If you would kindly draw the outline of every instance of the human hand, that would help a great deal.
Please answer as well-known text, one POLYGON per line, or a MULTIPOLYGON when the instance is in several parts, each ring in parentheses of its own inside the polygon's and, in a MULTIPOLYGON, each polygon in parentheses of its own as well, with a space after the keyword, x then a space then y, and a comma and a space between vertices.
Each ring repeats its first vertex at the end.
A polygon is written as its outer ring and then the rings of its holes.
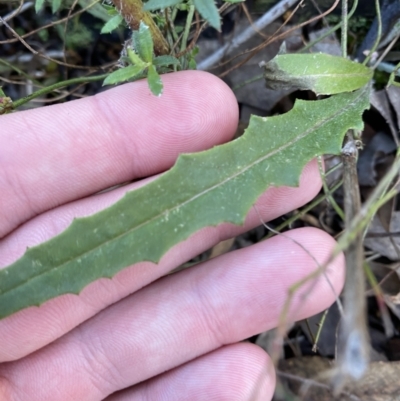
MULTIPOLYGON (((157 265, 145 261, 120 272, 112 280, 102 279, 87 286, 79 296, 69 294, 50 300, 38 308, 30 307, 0 321, 0 400, 10 401, 175 400, 266 400, 272 397, 275 379, 271 361, 262 349, 239 341, 276 326, 289 287, 316 268, 316 262, 303 248, 310 250, 318 263, 324 263, 334 246, 334 242, 326 233, 310 228, 298 229, 247 248, 235 251, 176 274, 156 280, 174 268, 222 240, 239 234, 260 224, 260 218, 267 221, 296 208, 313 198, 321 187, 317 164, 311 161, 303 172, 299 188, 271 188, 257 201, 257 209, 250 212, 243 227, 226 224, 201 230, 169 251, 157 265)), ((199 151, 229 140, 235 132, 238 115, 236 100, 224 83, 210 74, 189 71, 163 76, 164 94, 159 98, 152 96, 143 81, 121 86, 96 96, 64 104, 2 116, 0 120, 0 249, 0 268, 8 265, 22 255, 27 247, 40 243, 63 231, 75 217, 89 215, 110 205, 122 197, 126 191, 142 185, 143 181, 100 194, 95 193, 128 180, 150 177, 171 167, 180 153, 199 151)), ((295 294, 289 318, 299 320, 317 313, 330 305, 335 297, 326 279, 321 277, 306 297, 307 286, 295 294)), ((328 267, 327 274, 338 294, 343 283, 344 261, 341 255, 328 267)))

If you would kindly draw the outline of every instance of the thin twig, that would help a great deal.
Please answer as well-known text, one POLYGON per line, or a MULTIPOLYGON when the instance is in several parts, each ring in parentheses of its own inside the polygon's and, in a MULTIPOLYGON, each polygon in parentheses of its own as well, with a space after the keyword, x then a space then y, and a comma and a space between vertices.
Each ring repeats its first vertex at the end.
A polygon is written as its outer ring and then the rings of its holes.
POLYGON ((283 14, 289 8, 300 0, 283 0, 273 7, 259 19, 251 26, 246 29, 229 43, 228 43, 223 46, 217 51, 198 64, 197 69, 202 70, 207 70, 222 59, 225 55, 245 42, 250 39, 253 35, 257 33, 257 30, 262 30, 268 25, 283 14))
POLYGON ((109 74, 105 74, 101 75, 88 77, 84 77, 74 78, 69 80, 56 83, 56 84, 45 87, 35 92, 30 95, 20 99, 12 103, 12 109, 15 109, 35 98, 51 92, 69 85, 78 84, 89 82, 93 82, 105 79, 109 74))
MULTIPOLYGON (((59 20, 40 27, 25 34, 20 36, 24 39, 38 32, 43 30, 57 25, 60 24, 65 21, 68 20, 68 16, 59 20)), ((94 0, 92 3, 78 11, 69 17, 74 17, 85 12, 97 4, 101 0, 94 0)), ((0 41, 0 44, 4 44, 15 43, 19 41, 18 37, 13 39, 11 39, 0 41)))
MULTIPOLYGON (((248 52, 244 52, 243 54, 250 53, 246 58, 238 63, 234 66, 227 70, 223 73, 218 76, 223 77, 230 73, 233 70, 239 67, 248 62, 251 58, 265 47, 275 41, 287 37, 291 33, 297 30, 302 27, 319 20, 332 12, 336 7, 339 4, 340 0, 335 0, 334 4, 326 11, 322 14, 314 17, 289 29, 286 31, 278 35, 274 35, 270 40, 268 40, 252 49, 248 52)), ((295 10, 291 14, 291 15, 279 29, 278 31, 285 25, 288 23, 297 10, 298 5, 295 10)))

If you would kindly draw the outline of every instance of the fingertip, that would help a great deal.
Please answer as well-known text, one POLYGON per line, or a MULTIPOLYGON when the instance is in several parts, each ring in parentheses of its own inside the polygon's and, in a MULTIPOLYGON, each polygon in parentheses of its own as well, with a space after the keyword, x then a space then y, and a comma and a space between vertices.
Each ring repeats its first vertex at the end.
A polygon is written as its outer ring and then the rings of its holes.
POLYGON ((288 241, 294 240, 298 244, 296 248, 300 248, 298 260, 299 260, 298 266, 301 268, 303 277, 310 275, 310 279, 303 287, 302 294, 300 297, 305 297, 307 301, 304 310, 307 316, 314 315, 328 308, 338 297, 343 289, 345 278, 345 260, 344 255, 341 251, 336 257, 332 258, 337 244, 334 238, 324 231, 313 227, 304 227, 284 233, 288 241), (314 280, 311 275, 315 272, 317 273, 314 280))

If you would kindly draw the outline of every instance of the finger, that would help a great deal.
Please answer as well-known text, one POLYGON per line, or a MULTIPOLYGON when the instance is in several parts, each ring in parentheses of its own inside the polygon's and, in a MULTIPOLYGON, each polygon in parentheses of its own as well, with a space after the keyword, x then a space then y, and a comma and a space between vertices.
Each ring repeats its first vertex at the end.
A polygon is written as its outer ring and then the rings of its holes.
POLYGON ((31 217, 59 205, 88 195, 121 182, 157 173, 170 167, 180 153, 198 151, 229 140, 236 130, 238 115, 236 99, 231 91, 221 80, 210 74, 202 72, 187 71, 163 76, 164 93, 161 97, 151 96, 146 81, 140 81, 115 88, 95 96, 59 105, 2 116, 0 120, 0 222, 0 238, 31 217))
POLYGON ((148 400, 167 401, 171 400, 178 401, 182 400, 202 401, 206 400, 255 401, 266 401, 271 400, 275 386, 275 374, 273 365, 265 352, 257 346, 247 343, 242 343, 223 347, 186 364, 138 385, 110 396, 104 401, 140 401, 148 400))
MULTIPOLYGON (((234 343, 276 326, 291 286, 313 271, 329 257, 335 244, 334 239, 318 229, 305 228, 289 232, 285 237, 280 236, 211 260, 202 265, 162 279, 108 308, 52 344, 20 360, 0 366, 0 373, 10 385, 16 400, 21 399, 21 394, 32 394, 30 401, 65 400, 65 393, 72 399, 99 400, 117 391, 148 379, 225 345, 234 343), (55 387, 49 388, 48 383, 58 383, 55 387)), ((294 295, 286 320, 300 320, 326 309, 333 301, 342 288, 344 276, 344 260, 342 254, 329 267, 326 274, 300 288, 294 295)))
MULTIPOLYGON (((139 263, 118 273, 112 280, 100 279, 89 285, 77 296, 69 294, 58 297, 47 302, 39 308, 35 307, 28 308, 0 321, 0 336, 3 345, 0 349, 0 361, 8 361, 20 358, 38 349, 64 334, 102 309, 146 285, 202 252, 208 249, 221 240, 237 235, 261 224, 260 219, 267 221, 296 208, 313 198, 320 189, 321 183, 316 162, 311 162, 302 173, 299 188, 271 188, 260 198, 256 205, 250 212, 243 227, 233 226, 229 224, 223 224, 217 227, 209 227, 195 234, 166 253, 157 265, 147 262, 139 263), (29 340, 25 334, 30 333, 29 340)), ((120 189, 57 208, 31 221, 8 237, 0 245, 0 261, 4 261, 4 265, 9 264, 22 255, 27 246, 31 247, 52 237, 67 227, 74 217, 90 214, 113 203, 125 193, 126 187, 120 189)))

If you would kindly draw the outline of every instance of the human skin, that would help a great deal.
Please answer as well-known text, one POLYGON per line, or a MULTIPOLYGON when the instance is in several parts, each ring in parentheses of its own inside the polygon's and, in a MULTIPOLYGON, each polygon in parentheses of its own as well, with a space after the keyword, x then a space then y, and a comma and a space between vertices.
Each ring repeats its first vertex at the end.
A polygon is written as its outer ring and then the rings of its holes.
MULTIPOLYGON (((89 285, 78 295, 67 294, 48 301, 40 307, 28 308, 0 321, 0 399, 5 401, 186 400, 267 400, 272 397, 275 381, 274 369, 268 356, 261 348, 239 341, 276 326, 290 286, 314 270, 327 259, 335 245, 334 240, 321 230, 302 228, 208 261, 194 268, 161 278, 174 268, 224 239, 238 235, 258 225, 303 205, 317 194, 321 186, 317 164, 313 160, 303 171, 298 188, 271 188, 261 196, 241 227, 228 224, 203 229, 168 251, 157 265, 148 262, 140 263, 123 270, 112 279, 101 279, 89 285)), ((234 95, 221 80, 205 72, 186 71, 163 76, 164 94, 159 98, 151 95, 144 81, 123 85, 92 97, 63 104, 1 116, 0 125, 0 268, 8 265, 21 256, 26 248, 42 242, 63 231, 75 217, 93 214, 120 199, 127 190, 143 185, 143 181, 170 168, 180 153, 200 151, 232 139, 237 126, 238 110, 234 95), (102 190, 130 180, 136 180, 134 184, 97 194, 102 190)), ((341 254, 328 267, 325 275, 297 292, 291 304, 290 320, 299 320, 315 314, 328 307, 342 288, 344 276, 344 260, 341 254)))

